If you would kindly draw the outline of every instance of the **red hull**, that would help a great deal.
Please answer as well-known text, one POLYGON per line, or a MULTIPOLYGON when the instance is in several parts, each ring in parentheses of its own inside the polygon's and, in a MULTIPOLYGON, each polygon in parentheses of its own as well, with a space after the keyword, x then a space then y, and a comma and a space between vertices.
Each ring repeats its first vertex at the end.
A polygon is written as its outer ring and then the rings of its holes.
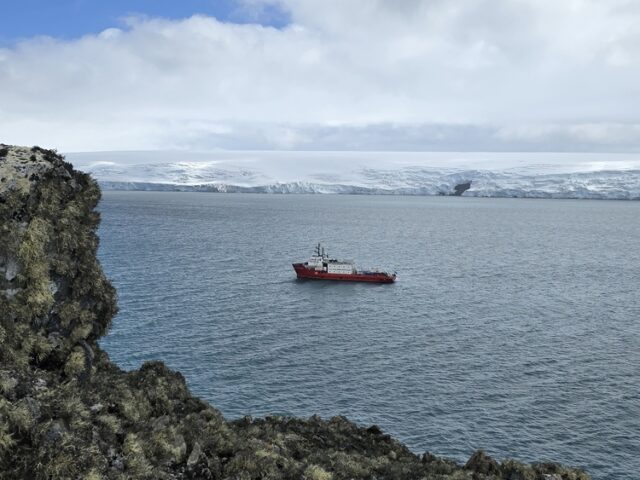
POLYGON ((293 264, 293 267, 296 272, 298 278, 303 279, 327 280, 359 282, 380 283, 392 283, 396 280, 396 275, 391 275, 384 273, 366 273, 346 274, 330 273, 308 269, 302 263, 293 264))

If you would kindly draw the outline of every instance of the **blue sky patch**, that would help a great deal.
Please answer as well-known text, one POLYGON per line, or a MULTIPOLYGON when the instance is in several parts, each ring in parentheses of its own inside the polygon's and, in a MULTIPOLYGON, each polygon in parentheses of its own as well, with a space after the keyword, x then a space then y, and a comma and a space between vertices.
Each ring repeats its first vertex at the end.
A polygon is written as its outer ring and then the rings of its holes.
POLYGON ((10 44, 23 39, 43 35, 65 39, 69 39, 99 32, 109 27, 121 27, 123 18, 132 15, 140 15, 173 19, 187 18, 195 14, 202 14, 214 17, 221 21, 236 23, 254 23, 281 28, 290 22, 289 14, 271 3, 260 7, 247 7, 237 0, 126 0, 21 0, 3 2, 1 15, 2 25, 0 32, 0 44, 10 44))

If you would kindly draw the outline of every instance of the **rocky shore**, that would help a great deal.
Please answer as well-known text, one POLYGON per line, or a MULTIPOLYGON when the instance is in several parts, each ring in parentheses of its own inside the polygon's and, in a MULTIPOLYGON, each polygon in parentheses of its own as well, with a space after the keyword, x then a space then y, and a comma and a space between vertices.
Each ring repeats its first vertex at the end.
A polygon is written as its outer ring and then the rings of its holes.
POLYGON ((526 465, 509 459, 499 463, 478 450, 464 466, 429 454, 417 455, 374 425, 367 428, 356 425, 342 417, 301 419, 281 417, 227 421, 216 409, 190 394, 181 373, 171 371, 161 362, 147 362, 138 371, 124 372, 112 363, 96 341, 107 332, 117 310, 116 294, 97 261, 99 215, 95 210, 101 195, 95 180, 76 170, 54 151, 39 148, 13 147, 0 144, 0 478, 7 479, 351 479, 442 479, 584 480, 590 477, 582 471, 547 463, 526 465))

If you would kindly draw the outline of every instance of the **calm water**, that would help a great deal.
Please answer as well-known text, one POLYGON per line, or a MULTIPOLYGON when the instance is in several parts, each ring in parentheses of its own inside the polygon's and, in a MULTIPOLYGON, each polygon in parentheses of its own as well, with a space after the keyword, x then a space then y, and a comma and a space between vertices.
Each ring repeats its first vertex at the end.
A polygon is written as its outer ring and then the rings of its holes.
POLYGON ((513 457, 526 461, 553 460, 585 468, 597 479, 631 479, 640 476, 640 276, 640 202, 349 196, 289 196, 131 192, 105 192, 102 207, 100 259, 119 292, 120 312, 103 344, 119 366, 136 369, 144 360, 161 359, 184 374, 194 393, 211 402, 229 418, 273 413, 299 416, 343 414, 364 425, 376 423, 418 452, 429 451, 463 461, 480 446, 498 458, 513 457), (399 280, 394 286, 296 281, 290 262, 307 259, 316 240, 324 240, 335 257, 356 259, 361 266, 397 269, 399 280))

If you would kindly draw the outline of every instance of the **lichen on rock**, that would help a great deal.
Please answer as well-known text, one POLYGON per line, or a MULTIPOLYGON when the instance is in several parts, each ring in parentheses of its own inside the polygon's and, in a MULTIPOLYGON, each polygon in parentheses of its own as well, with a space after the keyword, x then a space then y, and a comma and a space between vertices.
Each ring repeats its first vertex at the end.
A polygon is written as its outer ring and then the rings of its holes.
POLYGON ((464 467, 429 454, 417 455, 375 426, 362 428, 339 416, 326 421, 316 416, 306 419, 273 417, 227 421, 217 410, 189 393, 183 376, 159 362, 147 362, 137 371, 125 372, 112 363, 96 341, 106 333, 117 310, 115 291, 104 275, 97 259, 99 214, 94 210, 101 196, 95 180, 76 170, 53 150, 0 145, 0 479, 307 479, 311 480, 368 479, 545 479, 582 480, 590 478, 583 472, 553 464, 526 465, 510 460, 500 463, 478 451, 464 467))

